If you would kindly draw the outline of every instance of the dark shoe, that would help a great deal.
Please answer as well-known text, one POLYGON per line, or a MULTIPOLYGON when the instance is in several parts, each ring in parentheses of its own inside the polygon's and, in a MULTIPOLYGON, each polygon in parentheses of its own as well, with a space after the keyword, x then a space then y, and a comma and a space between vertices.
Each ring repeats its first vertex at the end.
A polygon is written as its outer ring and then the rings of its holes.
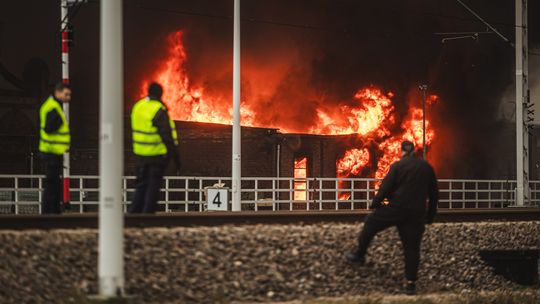
POLYGON ((413 281, 407 281, 406 285, 405 286, 404 293, 408 295, 415 295, 417 294, 416 289, 416 283, 413 281))
POLYGON ((348 262, 353 263, 359 265, 363 265, 365 264, 365 260, 364 256, 361 255, 356 252, 350 252, 345 255, 345 256, 348 262))

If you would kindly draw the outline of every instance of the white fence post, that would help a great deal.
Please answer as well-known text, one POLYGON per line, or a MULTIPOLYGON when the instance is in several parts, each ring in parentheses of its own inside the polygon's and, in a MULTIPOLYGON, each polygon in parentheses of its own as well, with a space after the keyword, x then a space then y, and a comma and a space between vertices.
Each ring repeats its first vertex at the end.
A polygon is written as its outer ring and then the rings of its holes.
POLYGON ((18 184, 19 186, 19 181, 18 177, 15 177, 14 184, 15 191, 14 192, 14 196, 15 210, 15 214, 19 214, 19 204, 18 206, 19 198, 19 189, 18 184))

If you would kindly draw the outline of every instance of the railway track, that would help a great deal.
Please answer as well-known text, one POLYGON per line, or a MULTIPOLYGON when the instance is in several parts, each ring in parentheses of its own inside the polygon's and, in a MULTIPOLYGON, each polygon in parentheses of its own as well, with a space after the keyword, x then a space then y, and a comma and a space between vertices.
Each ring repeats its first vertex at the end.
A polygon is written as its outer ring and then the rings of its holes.
MULTIPOLYGON (((228 212, 184 213, 159 213, 155 215, 125 215, 124 220, 125 228, 166 227, 182 227, 232 225, 277 224, 309 224, 325 222, 360 223, 370 213, 366 209, 357 211, 312 211, 308 212, 294 211, 264 212, 240 212, 236 213, 228 212)), ((82 228, 93 229, 98 227, 98 216, 95 212, 87 214, 39 215, 0 215, 0 229, 6 230, 41 229, 73 229, 82 228)), ((434 222, 468 222, 491 221, 540 221, 540 208, 506 208, 504 209, 478 209, 440 210, 434 222)))

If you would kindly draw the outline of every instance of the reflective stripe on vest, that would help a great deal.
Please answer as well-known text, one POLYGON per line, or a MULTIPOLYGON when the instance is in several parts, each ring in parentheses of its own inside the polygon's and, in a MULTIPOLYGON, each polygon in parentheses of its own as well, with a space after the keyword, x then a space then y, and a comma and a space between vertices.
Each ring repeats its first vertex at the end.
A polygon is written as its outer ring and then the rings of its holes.
MULTIPOLYGON (((157 128, 153 124, 153 120, 160 109, 166 110, 165 106, 159 101, 146 98, 136 103, 132 110, 131 117, 133 151, 135 155, 142 156, 152 156, 167 155, 167 148, 158 132, 157 128)), ((173 121, 169 117, 169 123, 172 131, 172 135, 175 145, 178 145, 178 143, 176 127, 173 121)))
POLYGON ((70 131, 61 105, 51 96, 43 103, 40 109, 40 131, 39 152, 61 155, 69 150, 70 143, 70 131), (46 121, 48 112, 55 110, 61 118, 62 123, 59 129, 55 132, 49 133, 45 132, 46 121))

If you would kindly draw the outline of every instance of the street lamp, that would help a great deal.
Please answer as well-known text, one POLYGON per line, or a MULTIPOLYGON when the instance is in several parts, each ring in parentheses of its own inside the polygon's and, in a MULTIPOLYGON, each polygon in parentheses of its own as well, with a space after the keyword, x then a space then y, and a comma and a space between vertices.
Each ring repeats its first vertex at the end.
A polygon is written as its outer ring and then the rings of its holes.
POLYGON ((421 84, 423 85, 419 85, 419 89, 423 92, 423 104, 422 111, 423 115, 422 120, 423 126, 422 124, 423 132, 423 158, 425 161, 426 157, 426 94, 428 87, 426 84, 421 84))

